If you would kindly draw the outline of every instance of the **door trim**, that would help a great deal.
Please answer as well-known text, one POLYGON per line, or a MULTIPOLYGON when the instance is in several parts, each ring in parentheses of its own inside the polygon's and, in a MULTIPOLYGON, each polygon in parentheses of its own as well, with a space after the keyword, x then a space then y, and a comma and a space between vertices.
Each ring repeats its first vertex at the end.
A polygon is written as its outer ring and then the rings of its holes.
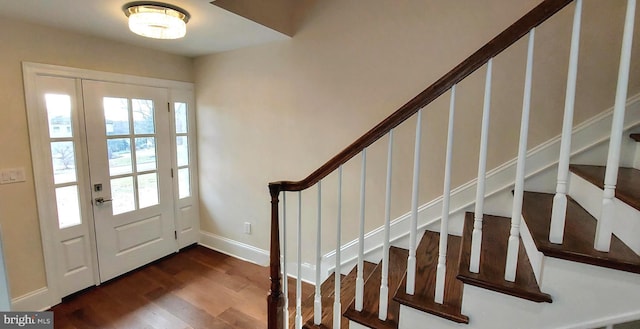
MULTIPOLYGON (((94 80, 117 83, 155 87, 161 87, 169 89, 169 100, 172 104, 177 101, 184 101, 189 103, 191 108, 195 108, 193 97, 194 87, 193 83, 113 73, 30 62, 22 62, 26 107, 28 116, 29 136, 31 143, 31 152, 34 177, 42 177, 47 175, 48 169, 48 163, 37 162, 33 159, 40 159, 47 154, 44 143, 36 143, 32 141, 40 141, 44 131, 48 131, 48 127, 42 127, 40 122, 34 118, 39 118, 38 107, 38 98, 36 81, 38 76, 49 76, 88 80, 94 80)), ((52 306, 60 303, 62 298, 56 279, 55 248, 55 238, 52 233, 58 228, 52 227, 53 221, 45 219, 53 212, 44 202, 37 202, 46 278, 46 286, 38 289, 40 292, 46 290, 45 294, 37 293, 37 297, 44 299, 36 304, 52 306)), ((48 199, 44 192, 48 184, 34 180, 37 201, 48 199)), ((197 175, 197 161, 194 153, 192 156, 195 174, 191 177, 193 196, 197 201, 198 195, 197 179, 193 177, 197 175)), ((94 249, 96 241, 93 219, 93 213, 88 218, 91 228, 92 249, 94 249)), ((99 283, 98 273, 94 271, 94 282, 99 283)), ((96 255, 92 260, 94 264, 94 269, 98 269, 96 255)), ((195 137, 195 123, 190 125, 195 137)), ((196 149, 195 143, 191 149, 196 149)))

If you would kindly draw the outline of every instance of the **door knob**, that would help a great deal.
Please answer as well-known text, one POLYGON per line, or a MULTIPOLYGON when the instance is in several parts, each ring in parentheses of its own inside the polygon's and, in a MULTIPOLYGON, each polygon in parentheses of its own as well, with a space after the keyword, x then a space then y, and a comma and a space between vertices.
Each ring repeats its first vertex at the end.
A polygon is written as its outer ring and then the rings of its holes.
POLYGON ((95 200, 95 204, 97 205, 101 205, 107 202, 111 202, 113 200, 111 199, 104 199, 103 197, 99 197, 94 199, 95 200))

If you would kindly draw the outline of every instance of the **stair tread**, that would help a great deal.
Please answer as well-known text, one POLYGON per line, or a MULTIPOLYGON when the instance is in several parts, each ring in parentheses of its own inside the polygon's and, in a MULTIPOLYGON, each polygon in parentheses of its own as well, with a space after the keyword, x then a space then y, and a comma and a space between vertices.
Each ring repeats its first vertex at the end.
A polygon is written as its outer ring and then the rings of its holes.
POLYGON ((416 287, 413 295, 406 294, 406 275, 404 276, 401 284, 394 298, 398 302, 416 309, 442 317, 460 323, 469 323, 469 318, 461 313, 463 287, 463 283, 456 279, 457 271, 459 266, 460 256, 461 237, 450 235, 448 237, 447 260, 445 284, 445 292, 443 304, 439 304, 434 301, 439 247, 439 233, 426 231, 416 251, 416 287))
POLYGON ((468 212, 465 216, 460 263, 458 274, 458 278, 465 283, 537 302, 553 302, 548 294, 541 292, 521 240, 519 250, 515 283, 504 280, 508 240, 510 228, 510 218, 484 215, 483 224, 482 244, 480 260, 480 268, 479 273, 471 273, 469 269, 474 215, 468 212))
POLYGON ((408 250, 395 247, 390 247, 389 252, 389 276, 388 280, 389 296, 387 320, 383 321, 378 318, 379 300, 379 291, 381 283, 382 269, 382 263, 378 264, 375 270, 365 283, 364 290, 364 297, 363 310, 359 312, 355 310, 355 302, 352 302, 344 314, 344 316, 350 320, 372 328, 385 329, 397 329, 398 325, 400 304, 392 298, 406 272, 406 267, 408 254, 408 250))
POLYGON ((640 142, 640 134, 636 133, 637 134, 631 134, 630 137, 631 138, 637 142, 640 142))
POLYGON ((563 244, 551 244, 548 239, 553 200, 554 195, 545 193, 525 192, 523 203, 523 216, 539 251, 548 256, 615 269, 636 273, 640 273, 640 257, 617 237, 612 235, 610 252, 601 252, 594 249, 593 244, 596 227, 596 219, 592 216, 574 200, 568 197, 563 244))
MULTIPOLYGON (((622 167, 618 169, 618 177, 616 185, 616 190, 615 197, 640 211, 640 170, 633 168, 628 168, 622 167)), ((604 190, 604 180, 606 167, 602 166, 580 165, 570 165, 570 170, 586 180, 604 190)))
MULTIPOLYGON (((331 275, 321 286, 322 300, 322 317, 320 325, 314 325, 314 306, 315 296, 311 295, 303 306, 303 319, 304 328, 331 328, 333 324, 333 306, 335 295, 335 275, 331 275)), ((341 275, 341 311, 344 312, 353 299, 355 295, 357 272, 357 266, 351 270, 347 276, 341 275)), ((364 261, 363 266, 363 278, 366 280, 376 268, 376 264, 364 261)), ((342 318, 341 328, 348 328, 348 319, 342 318)))

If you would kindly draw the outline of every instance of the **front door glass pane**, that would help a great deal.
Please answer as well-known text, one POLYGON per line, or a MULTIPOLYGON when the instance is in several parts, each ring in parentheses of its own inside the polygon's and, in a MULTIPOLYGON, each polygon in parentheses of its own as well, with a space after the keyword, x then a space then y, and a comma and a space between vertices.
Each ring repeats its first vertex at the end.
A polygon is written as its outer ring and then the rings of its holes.
POLYGON ((122 135, 128 135, 130 130, 129 125, 129 114, 128 99, 126 98, 105 97, 103 100, 104 112, 105 116, 106 132, 107 136, 122 135))
POLYGON ((135 201, 134 186, 133 177, 130 176, 121 178, 111 179, 111 193, 112 199, 113 215, 120 214, 135 210, 135 201))
POLYGON ((132 103, 134 126, 134 134, 154 134, 154 112, 153 101, 149 100, 137 99, 132 99, 132 103))
POLYGON ((158 190, 157 173, 149 173, 151 174, 138 175, 138 184, 139 206, 140 208, 144 208, 159 204, 158 203, 158 190))
POLYGON ((71 98, 69 95, 53 94, 46 94, 45 99, 48 118, 49 132, 51 138, 65 138, 72 137, 71 105, 71 98))
POLYGON ((176 133, 186 133, 188 132, 187 109, 187 105, 186 103, 176 102, 175 104, 174 102, 175 112, 175 117, 176 133))
POLYGON ((63 142, 51 142, 51 151, 54 179, 54 184, 62 184, 76 181, 76 175, 75 158, 74 145, 72 141, 67 141, 63 142))
POLYGON ((177 156, 177 163, 179 167, 183 166, 187 166, 189 163, 188 140, 188 136, 178 136, 177 138, 176 136, 177 156))
POLYGON ((135 138, 136 156, 136 167, 138 172, 156 170, 157 166, 156 152, 155 143, 155 137, 145 137, 143 138, 135 138))
POLYGON ((107 139, 107 150, 109 162, 109 170, 111 176, 124 174, 128 174, 132 173, 132 162, 131 155, 130 138, 118 138, 114 139, 107 139))
POLYGON ((81 220, 77 185, 61 187, 56 188, 56 200, 58 215, 59 226, 61 229, 81 224, 81 220))
POLYGON ((188 197, 191 195, 190 190, 189 169, 190 168, 183 168, 178 170, 178 177, 179 193, 179 197, 180 199, 188 197))

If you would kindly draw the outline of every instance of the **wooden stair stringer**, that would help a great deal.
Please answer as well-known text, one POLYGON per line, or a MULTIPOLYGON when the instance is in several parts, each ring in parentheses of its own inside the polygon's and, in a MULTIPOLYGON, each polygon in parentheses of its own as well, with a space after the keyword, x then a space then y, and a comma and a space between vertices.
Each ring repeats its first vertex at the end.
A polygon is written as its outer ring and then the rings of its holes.
POLYGON ((394 296, 406 271, 408 250, 392 246, 389 250, 389 276, 388 281, 389 295, 387 319, 383 321, 378 318, 379 300, 379 290, 381 282, 381 277, 382 263, 378 264, 374 272, 365 282, 363 310, 359 312, 355 310, 355 304, 353 301, 342 315, 350 320, 371 328, 384 329, 398 329, 399 320, 399 312, 400 304, 392 298, 394 296))
POLYGON ((523 217, 529 229, 538 250, 547 256, 598 266, 640 274, 640 257, 615 235, 612 235, 610 252, 601 252, 594 249, 593 244, 596 226, 596 220, 572 198, 568 197, 563 244, 553 244, 549 242, 548 238, 553 200, 554 194, 530 192, 525 192, 523 202, 523 217))
POLYGON ((463 289, 463 283, 456 278, 460 257, 461 237, 450 235, 448 237, 447 259, 444 300, 443 304, 439 304, 434 301, 439 247, 439 240, 440 234, 437 232, 426 231, 416 251, 416 287, 413 295, 406 294, 406 273, 397 291, 394 299, 400 303, 418 310, 425 312, 459 323, 469 323, 469 318, 461 313, 463 289))
POLYGON ((552 302, 551 295, 541 292, 521 239, 520 240, 516 278, 514 282, 505 281, 504 277, 506 262, 506 256, 510 227, 510 218, 484 215, 480 262, 480 273, 473 273, 469 271, 471 248, 471 238, 473 229, 474 213, 466 212, 460 255, 460 264, 457 278, 465 283, 498 292, 536 302, 552 302))

